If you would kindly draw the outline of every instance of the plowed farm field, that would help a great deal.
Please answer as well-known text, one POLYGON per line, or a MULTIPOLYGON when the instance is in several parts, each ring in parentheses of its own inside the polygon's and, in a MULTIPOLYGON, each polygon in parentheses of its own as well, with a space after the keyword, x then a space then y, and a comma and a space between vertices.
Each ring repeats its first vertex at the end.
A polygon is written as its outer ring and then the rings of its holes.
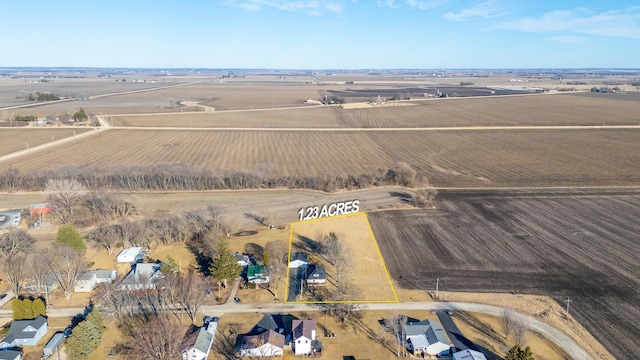
POLYGON ((640 192, 600 193, 563 193, 510 194, 485 191, 481 193, 442 192, 437 201, 437 211, 391 211, 371 213, 369 219, 390 272, 402 288, 435 290, 436 278, 440 279, 440 289, 455 291, 482 292, 509 292, 550 295, 562 305, 567 296, 572 299, 570 314, 583 325, 618 359, 636 359, 640 357, 640 282, 639 241, 640 192))
POLYGON ((340 174, 357 174, 379 167, 391 167, 400 162, 406 162, 417 170, 419 176, 426 175, 433 185, 443 187, 619 186, 640 184, 640 130, 500 131, 274 131, 138 130, 110 129, 90 138, 83 138, 65 145, 29 154, 29 161, 17 158, 0 163, 0 168, 15 167, 23 171, 52 169, 66 164, 93 164, 106 167, 122 165, 146 165, 160 163, 183 163, 211 169, 229 169, 250 171, 267 168, 281 174, 297 175, 340 174), (90 148, 91 158, 85 156, 90 148))
POLYGON ((0 128, 0 157, 14 152, 27 149, 27 147, 32 148, 36 146, 48 143, 55 143, 55 141, 88 131, 92 131, 94 129, 82 128, 56 128, 45 127, 41 128, 0 128))
MULTIPOLYGON (((345 109, 339 106, 310 107, 301 102, 287 104, 283 99, 275 99, 272 105, 262 109, 237 111, 221 111, 202 113, 175 113, 175 109, 169 114, 140 114, 133 116, 122 115, 110 117, 113 126, 160 127, 278 127, 321 128, 329 127, 342 128, 418 128, 441 127, 516 126, 545 126, 588 125, 592 126, 613 125, 640 125, 640 94, 630 93, 616 96, 601 94, 588 96, 581 94, 534 95, 502 97, 432 99, 397 103, 395 107, 387 105, 345 109), (274 106, 286 108, 270 109, 274 106)), ((217 106, 215 98, 200 103, 221 110, 231 105, 217 106)), ((146 95, 141 93, 122 96, 129 97, 146 95)), ((229 97, 230 104, 237 100, 229 97)), ((196 92, 190 99, 197 99, 196 92)), ((159 112, 166 112, 161 107, 159 112)))
POLYGON ((317 107, 307 108, 293 107, 285 109, 267 109, 251 111, 233 111, 181 114, 167 114, 136 116, 117 116, 109 117, 109 122, 115 126, 158 127, 173 127, 200 128, 204 127, 219 128, 306 128, 330 128, 341 127, 338 118, 331 107, 317 107))
POLYGON ((382 127, 386 128, 407 127, 491 126, 604 125, 640 125, 640 94, 630 93, 614 97, 603 94, 593 97, 560 94, 554 95, 535 95, 500 97, 431 99, 417 102, 412 106, 373 107, 360 109, 339 110, 338 113, 344 127, 382 127))

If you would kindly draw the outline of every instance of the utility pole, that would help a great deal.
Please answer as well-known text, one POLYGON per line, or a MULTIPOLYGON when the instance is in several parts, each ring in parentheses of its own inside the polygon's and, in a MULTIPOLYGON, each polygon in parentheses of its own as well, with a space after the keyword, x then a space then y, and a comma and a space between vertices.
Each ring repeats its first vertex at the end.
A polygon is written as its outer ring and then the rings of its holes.
POLYGON ((569 316, 569 312, 570 302, 572 301, 567 295, 567 299, 565 300, 566 304, 566 315, 567 317, 569 316))
POLYGON ((439 278, 437 278, 436 287, 435 298, 437 301, 438 297, 439 283, 439 278))

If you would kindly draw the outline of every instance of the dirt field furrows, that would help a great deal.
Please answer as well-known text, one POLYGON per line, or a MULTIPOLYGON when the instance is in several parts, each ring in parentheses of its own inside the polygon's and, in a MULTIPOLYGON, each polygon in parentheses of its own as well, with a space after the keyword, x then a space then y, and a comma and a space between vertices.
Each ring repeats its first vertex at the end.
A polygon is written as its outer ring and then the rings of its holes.
POLYGON ((282 109, 230 112, 208 112, 208 113, 136 116, 119 116, 109 117, 109 122, 115 126, 160 127, 200 127, 223 128, 227 127, 236 128, 275 128, 279 127, 290 128, 331 128, 340 127, 332 107, 323 107, 303 108, 309 105, 299 104, 298 107, 282 109))
POLYGON ((640 192, 619 193, 615 195, 542 193, 519 196, 493 194, 441 193, 437 202, 438 211, 392 211, 373 213, 368 216, 391 274, 403 288, 435 289, 436 278, 440 278, 440 289, 455 291, 514 292, 552 295, 560 304, 568 296, 572 299, 571 314, 595 336, 618 359, 636 359, 640 354, 640 309, 640 263, 637 258, 640 251, 640 223, 636 220, 640 214, 640 192))
POLYGON ((369 131, 365 132, 351 131, 328 132, 320 131, 213 131, 191 130, 177 131, 112 129, 92 137, 30 154, 28 162, 19 157, 0 163, 0 169, 15 167, 23 171, 52 169, 67 164, 81 165, 90 163, 100 166, 115 166, 125 164, 184 163, 204 168, 241 170, 270 169, 279 173, 302 175, 333 173, 357 174, 378 167, 392 167, 399 162, 406 162, 417 170, 419 175, 426 175, 432 184, 439 187, 535 187, 546 186, 616 186, 640 184, 640 130, 493 131, 457 131, 453 132, 409 131, 399 132, 369 131), (91 159, 86 156, 86 149, 91 149, 91 159))
POLYGON ((6 155, 18 151, 44 144, 54 142, 58 140, 93 130, 92 128, 77 128, 69 127, 61 128, 43 127, 41 128, 0 128, 0 156, 6 155))
POLYGON ((353 127, 410 127, 480 126, 579 125, 640 125, 640 96, 631 92, 617 97, 605 96, 609 94, 583 96, 562 94, 552 95, 517 96, 485 98, 459 98, 437 99, 415 102, 413 106, 398 106, 376 107, 346 110, 354 122, 353 127))

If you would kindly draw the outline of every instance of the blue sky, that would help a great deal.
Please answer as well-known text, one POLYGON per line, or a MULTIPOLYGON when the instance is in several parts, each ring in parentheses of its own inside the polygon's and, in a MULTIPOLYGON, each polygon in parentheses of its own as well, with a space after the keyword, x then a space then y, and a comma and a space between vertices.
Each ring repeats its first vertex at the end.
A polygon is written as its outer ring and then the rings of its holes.
POLYGON ((374 69, 397 68, 423 69, 444 68, 640 68, 640 7, 636 1, 599 1, 407 0, 201 0, 176 1, 154 0, 64 1, 3 0, 0 15, 0 66, 64 66, 97 67, 329 69, 374 69))

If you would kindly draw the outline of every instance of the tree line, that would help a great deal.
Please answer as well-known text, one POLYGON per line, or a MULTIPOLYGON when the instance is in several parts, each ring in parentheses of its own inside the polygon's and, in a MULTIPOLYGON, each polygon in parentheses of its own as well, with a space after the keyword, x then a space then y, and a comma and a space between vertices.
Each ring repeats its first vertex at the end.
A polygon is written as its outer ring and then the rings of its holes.
POLYGON ((155 191, 183 191, 216 190, 295 188, 318 190, 330 192, 338 190, 348 190, 390 185, 410 187, 426 183, 426 178, 419 178, 415 169, 406 163, 400 162, 391 167, 382 167, 363 172, 359 174, 329 173, 314 175, 304 175, 280 174, 275 171, 267 172, 258 171, 254 172, 228 169, 226 170, 201 168, 178 163, 160 163, 152 165, 125 165, 113 167, 86 166, 82 167, 70 166, 62 167, 55 170, 22 172, 15 168, 9 168, 0 174, 0 191, 43 191, 50 180, 55 179, 75 180, 84 187, 91 190, 104 189, 130 191, 150 190, 155 191))

